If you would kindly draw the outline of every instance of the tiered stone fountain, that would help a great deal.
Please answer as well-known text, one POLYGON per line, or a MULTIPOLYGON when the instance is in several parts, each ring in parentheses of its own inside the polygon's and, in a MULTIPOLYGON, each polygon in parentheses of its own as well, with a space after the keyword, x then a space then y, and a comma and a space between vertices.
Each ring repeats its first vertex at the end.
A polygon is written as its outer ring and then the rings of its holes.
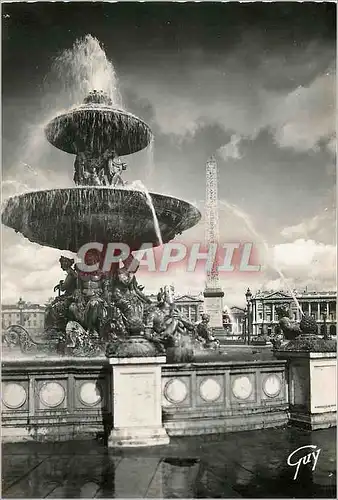
MULTIPOLYGON (((76 155, 74 178, 77 187, 30 192, 9 199, 2 215, 3 223, 37 244, 77 253, 83 245, 94 242, 101 244, 105 247, 110 243, 126 243, 132 251, 139 249, 143 243, 150 243, 154 246, 168 242, 177 235, 192 227, 200 220, 201 214, 195 207, 185 201, 170 196, 133 189, 124 182, 121 175, 126 166, 120 159, 120 155, 127 155, 144 149, 152 139, 152 133, 148 125, 134 115, 113 106, 109 98, 102 92, 93 91, 86 98, 83 105, 57 117, 48 124, 45 130, 48 141, 65 152, 76 155)), ((172 306, 165 291, 159 294, 157 306, 152 307, 135 278, 135 266, 130 253, 123 266, 115 262, 106 273, 102 268, 104 252, 88 251, 85 260, 87 265, 99 264, 98 269, 91 273, 84 272, 73 260, 62 256, 60 260, 61 267, 68 276, 55 287, 60 294, 49 307, 44 343, 38 344, 32 341, 21 326, 11 328, 6 340, 13 343, 17 340, 29 350, 49 348, 62 354, 92 356, 105 351, 112 366, 112 379, 114 427, 110 439, 111 446, 135 446, 166 443, 169 439, 161 423, 161 366, 165 361, 165 342, 173 338, 183 326, 179 319, 171 314, 172 306), (151 324, 145 320, 147 308, 151 324)))
MULTIPOLYGON (((149 243, 155 246, 168 242, 178 234, 194 226, 201 218, 200 212, 188 202, 158 193, 149 193, 125 184, 121 175, 126 166, 120 159, 120 155, 127 155, 145 149, 152 139, 152 133, 148 125, 134 115, 113 106, 109 97, 102 92, 92 91, 82 105, 53 119, 45 129, 47 140, 56 147, 68 153, 76 155, 74 178, 77 187, 30 192, 9 199, 2 216, 2 222, 35 243, 76 253, 83 245, 93 242, 106 246, 110 243, 126 243, 132 251, 139 249, 142 244, 149 243)), ((86 257, 92 263, 100 262, 100 271, 88 274, 81 272, 71 259, 61 257, 60 264, 68 277, 54 288, 59 290, 59 295, 50 307, 47 315, 46 348, 74 354, 90 355, 105 348, 108 342, 113 343, 109 351, 127 355, 153 353, 158 350, 159 343, 145 340, 144 309, 150 305, 134 278, 135 268, 129 273, 127 266, 112 265, 108 272, 102 273, 103 253, 89 252, 86 257)), ((24 332, 17 327, 17 334, 24 345, 24 332)), ((34 343, 25 341, 27 345, 34 348, 34 343)), ((11 337, 16 334, 12 328, 11 337)))

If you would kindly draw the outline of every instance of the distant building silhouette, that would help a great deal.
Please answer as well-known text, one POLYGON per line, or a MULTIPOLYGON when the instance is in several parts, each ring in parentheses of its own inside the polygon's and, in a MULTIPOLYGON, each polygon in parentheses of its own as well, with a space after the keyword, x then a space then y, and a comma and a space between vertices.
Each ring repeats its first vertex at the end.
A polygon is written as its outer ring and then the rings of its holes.
POLYGON ((5 329, 14 324, 23 326, 30 334, 36 335, 43 332, 44 329, 45 313, 46 306, 34 303, 26 302, 21 297, 16 304, 6 305, 1 305, 2 321, 2 328, 5 329))
MULTIPOLYGON (((252 297, 252 319, 253 335, 255 336, 264 331, 267 333, 274 333, 275 329, 278 324, 277 307, 283 304, 289 304, 290 318, 300 322, 301 314, 290 292, 286 291, 258 291, 252 297)), ((329 291, 311 292, 306 289, 302 292, 295 290, 294 293, 298 301, 303 312, 311 316, 317 321, 319 334, 323 334, 324 322, 324 317, 326 322, 328 332, 332 335, 336 335, 336 321, 337 291, 329 291)))
MULTIPOLYGON (((203 296, 199 295, 194 295, 187 294, 175 296, 174 300, 176 308, 180 313, 193 322, 197 322, 201 320, 201 316, 203 312, 203 305, 204 303, 203 296)), ((149 297, 153 303, 157 303, 157 294, 151 294, 147 296, 149 297)))

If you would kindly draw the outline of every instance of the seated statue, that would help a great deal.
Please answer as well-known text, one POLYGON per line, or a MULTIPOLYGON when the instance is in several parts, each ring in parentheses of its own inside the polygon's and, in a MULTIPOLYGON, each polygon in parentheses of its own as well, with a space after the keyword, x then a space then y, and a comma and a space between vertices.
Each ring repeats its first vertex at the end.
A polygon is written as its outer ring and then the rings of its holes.
POLYGON ((278 326, 276 327, 273 334, 270 339, 273 347, 273 349, 278 349, 282 346, 284 339, 284 337, 282 329, 280 325, 276 325, 278 326))
POLYGON ((102 155, 96 154, 88 149, 84 151, 77 154, 74 165, 74 181, 76 185, 87 186, 95 186, 102 185, 101 179, 99 174, 102 169, 102 165, 103 161, 102 155))
POLYGON ((54 291, 59 290, 59 297, 62 291, 64 296, 68 296, 72 295, 76 288, 77 280, 77 271, 73 268, 74 260, 63 256, 61 256, 59 260, 61 269, 67 273, 66 279, 59 282, 59 284, 54 287, 54 291))
POLYGON ((300 324, 290 319, 290 314, 288 305, 283 305, 276 309, 277 315, 279 319, 279 325, 283 333, 285 340, 294 340, 297 336, 301 334, 300 324))
POLYGON ((210 320, 210 316, 209 315, 204 313, 201 317, 201 322, 198 323, 196 327, 196 335, 198 340, 206 347, 212 344, 213 343, 218 343, 217 339, 213 336, 212 331, 209 325, 210 320))
MULTIPOLYGON (((77 271, 73 268, 74 259, 70 259, 61 255, 59 260, 61 269, 67 273, 65 280, 61 280, 54 288, 54 291, 58 291, 58 296, 46 307, 45 324, 45 328, 48 330, 52 329, 56 331, 60 330, 64 332, 69 316, 69 308, 73 300, 73 294, 75 293, 77 286, 77 271)), ((47 335, 48 338, 48 331, 47 335)))
MULTIPOLYGON (((70 318, 76 321, 89 332, 95 336, 99 336, 102 328, 108 316, 108 291, 110 282, 108 276, 100 270, 89 273, 77 270, 77 287, 73 294, 73 300, 69 307, 70 318)), ((86 253, 86 261, 87 265, 93 265, 97 263, 100 255, 95 249, 86 253)))
POLYGON ((145 330, 145 325, 143 321, 144 311, 144 306, 149 304, 150 300, 144 295, 138 285, 134 274, 136 270, 131 271, 128 269, 129 265, 125 262, 123 267, 116 269, 111 286, 111 301, 115 309, 114 313, 115 317, 120 317, 124 326, 124 332, 126 336, 143 334, 145 330))
POLYGON ((107 184, 115 187, 124 186, 125 184, 122 178, 122 171, 126 169, 126 164, 122 162, 120 158, 116 155, 108 159, 107 166, 107 171, 106 176, 107 180, 107 184))
POLYGON ((160 289, 157 298, 157 304, 150 309, 147 318, 147 324, 148 330, 147 335, 163 345, 166 350, 167 362, 191 362, 194 358, 194 350, 199 348, 202 342, 198 338, 196 334, 196 325, 183 316, 175 307, 174 303, 171 299, 168 288, 160 289))
POLYGON ((126 166, 117 155, 114 149, 110 148, 102 152, 96 152, 87 148, 86 150, 77 154, 74 165, 74 181, 76 185, 89 186, 122 186, 125 184, 121 175, 123 170, 126 170, 126 166))
POLYGON ((179 325, 178 316, 174 311, 174 304, 170 300, 170 296, 166 287, 161 289, 157 296, 157 303, 155 307, 152 307, 148 313, 147 320, 148 328, 152 328, 153 334, 157 336, 168 340, 173 337, 179 325))

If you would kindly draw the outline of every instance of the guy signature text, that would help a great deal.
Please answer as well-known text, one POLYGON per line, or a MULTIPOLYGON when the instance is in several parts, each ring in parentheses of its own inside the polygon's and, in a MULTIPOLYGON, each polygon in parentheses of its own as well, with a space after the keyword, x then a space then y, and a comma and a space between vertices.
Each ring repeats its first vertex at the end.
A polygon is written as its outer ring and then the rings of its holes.
POLYGON ((295 473, 293 478, 294 480, 297 478, 299 470, 302 465, 306 465, 312 462, 312 471, 315 470, 321 449, 314 445, 307 445, 299 448, 295 450, 289 455, 287 460, 287 464, 292 467, 296 467, 295 473))

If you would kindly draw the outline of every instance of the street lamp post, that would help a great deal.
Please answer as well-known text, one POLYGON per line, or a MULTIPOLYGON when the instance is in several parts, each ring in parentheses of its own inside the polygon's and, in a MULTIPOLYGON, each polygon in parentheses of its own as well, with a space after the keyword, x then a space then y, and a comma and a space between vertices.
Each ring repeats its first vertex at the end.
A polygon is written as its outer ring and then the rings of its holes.
POLYGON ((20 314, 20 320, 19 324, 22 326, 24 326, 24 315, 23 311, 25 304, 25 303, 22 298, 21 296, 18 302, 18 306, 20 314))
POLYGON ((251 314, 252 293, 248 287, 246 294, 245 293, 246 298, 247 308, 247 319, 248 317, 247 326, 247 341, 249 346, 251 339, 251 314))
POLYGON ((246 344, 247 330, 247 308, 245 308, 244 311, 244 316, 242 320, 243 336, 243 340, 244 344, 246 344))

